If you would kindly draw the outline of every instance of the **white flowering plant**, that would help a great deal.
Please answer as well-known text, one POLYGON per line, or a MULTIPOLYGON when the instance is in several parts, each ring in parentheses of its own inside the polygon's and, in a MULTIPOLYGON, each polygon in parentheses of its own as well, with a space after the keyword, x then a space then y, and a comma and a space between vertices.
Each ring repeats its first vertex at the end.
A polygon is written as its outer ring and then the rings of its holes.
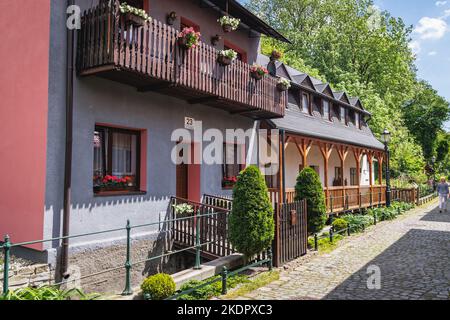
POLYGON ((291 83, 288 79, 281 77, 278 81, 278 85, 283 87, 287 89, 289 89, 291 87, 291 83))
POLYGON ((127 4, 125 1, 124 3, 120 4, 119 9, 122 14, 125 14, 130 13, 139 17, 147 21, 151 21, 151 17, 149 17, 145 10, 137 8, 127 4))
POLYGON ((227 49, 229 50, 222 50, 218 52, 219 56, 223 56, 228 58, 232 60, 236 59, 237 57, 237 52, 232 49, 227 49))
POLYGON ((240 19, 231 17, 229 16, 222 16, 222 17, 218 19, 218 21, 221 25, 222 27, 225 26, 230 26, 233 31, 238 29, 240 23, 240 19))
POLYGON ((194 208, 190 205, 186 203, 182 203, 184 204, 174 205, 173 206, 176 214, 181 215, 186 215, 191 214, 194 212, 194 208))

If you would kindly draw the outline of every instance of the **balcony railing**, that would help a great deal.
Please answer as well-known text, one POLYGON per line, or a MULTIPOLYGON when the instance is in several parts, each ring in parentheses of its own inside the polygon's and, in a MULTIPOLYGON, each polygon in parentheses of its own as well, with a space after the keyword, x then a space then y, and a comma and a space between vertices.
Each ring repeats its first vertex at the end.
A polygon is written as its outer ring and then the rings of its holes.
POLYGON ((274 118, 283 116, 287 102, 287 92, 280 92, 277 88, 278 79, 269 75, 258 81, 250 77, 250 65, 236 60, 229 66, 224 67, 217 63, 217 49, 201 42, 199 46, 188 50, 179 47, 177 43, 178 31, 173 28, 154 19, 143 26, 137 27, 125 23, 124 18, 118 10, 119 1, 109 4, 106 1, 84 13, 82 19, 82 27, 78 34, 77 71, 80 76, 97 75, 136 87, 140 91, 154 91, 179 97, 191 103, 201 103, 224 109, 232 113, 241 114, 254 118, 274 118))

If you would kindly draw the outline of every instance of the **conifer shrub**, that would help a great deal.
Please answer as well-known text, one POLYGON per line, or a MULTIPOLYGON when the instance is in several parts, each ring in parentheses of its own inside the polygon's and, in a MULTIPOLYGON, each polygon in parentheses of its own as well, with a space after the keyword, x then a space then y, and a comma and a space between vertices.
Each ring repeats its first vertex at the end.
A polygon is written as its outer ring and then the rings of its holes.
POLYGON ((270 247, 274 237, 275 228, 274 223, 273 208, 268 195, 268 190, 265 181, 258 168, 254 166, 248 167, 239 174, 238 179, 233 190, 233 207, 229 219, 230 228, 229 235, 230 241, 237 251, 243 254, 248 258, 260 253, 270 247))
POLYGON ((296 188, 295 186, 296 195, 295 200, 300 201, 306 198, 307 204, 307 214, 308 234, 316 233, 320 231, 324 228, 327 219, 326 214, 325 198, 321 181, 319 175, 311 168, 306 168, 300 172, 297 178, 296 188))

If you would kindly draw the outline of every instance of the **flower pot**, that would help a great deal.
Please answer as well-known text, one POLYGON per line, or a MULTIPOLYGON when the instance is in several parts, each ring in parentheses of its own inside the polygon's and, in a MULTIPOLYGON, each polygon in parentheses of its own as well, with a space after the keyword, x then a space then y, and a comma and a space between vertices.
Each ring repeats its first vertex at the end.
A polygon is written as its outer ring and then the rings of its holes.
POLYGON ((145 19, 132 13, 128 12, 129 13, 124 14, 124 20, 126 25, 131 25, 134 27, 142 27, 145 23, 145 19))
POLYGON ((185 50, 187 50, 191 48, 188 46, 186 37, 180 37, 180 39, 179 37, 177 41, 179 46, 179 47, 185 50))
POLYGON ((278 83, 277 86, 276 86, 279 91, 284 92, 282 91, 286 91, 288 90, 288 86, 282 83, 278 83))
POLYGON ((223 24, 225 25, 222 25, 223 30, 225 33, 229 33, 229 32, 233 31, 233 27, 232 26, 228 24, 223 24))
POLYGON ((260 72, 253 71, 249 73, 251 74, 250 75, 253 79, 257 80, 261 80, 262 79, 264 75, 259 73, 260 72))
POLYGON ((219 55, 217 61, 220 65, 224 66, 228 66, 232 63, 232 59, 228 57, 221 55, 219 55))

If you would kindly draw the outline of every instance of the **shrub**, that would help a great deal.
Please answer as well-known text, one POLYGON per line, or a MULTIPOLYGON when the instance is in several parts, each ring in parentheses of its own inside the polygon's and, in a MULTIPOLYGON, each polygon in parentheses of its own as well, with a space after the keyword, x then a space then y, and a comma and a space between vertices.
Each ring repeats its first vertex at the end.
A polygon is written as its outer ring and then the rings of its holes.
POLYGON ((295 189, 296 195, 295 201, 299 201, 305 198, 307 202, 308 216, 307 214, 308 230, 309 233, 315 233, 321 231, 325 225, 327 219, 326 215, 325 198, 322 185, 320 181, 320 178, 314 170, 310 168, 306 168, 298 175, 297 182, 295 189))
POLYGON ((258 168, 254 166, 250 166, 241 172, 233 190, 233 207, 229 219, 230 229, 229 239, 238 252, 242 253, 248 258, 263 251, 271 245, 274 237, 274 227, 273 208, 268 196, 268 190, 264 180, 258 168))
POLYGON ((337 219, 335 219, 332 224, 333 230, 335 232, 341 232, 347 229, 348 225, 347 221, 341 218, 337 219))
POLYGON ((363 231, 365 227, 366 228, 374 223, 373 216, 367 215, 354 215, 350 214, 342 217, 342 219, 346 221, 349 226, 350 224, 350 229, 352 233, 359 232, 363 231))
MULTIPOLYGON (((188 294, 183 295, 178 298, 178 300, 207 300, 213 297, 221 296, 222 292, 222 287, 221 276, 216 276, 202 281, 192 280, 182 285, 180 289, 181 292, 201 286, 200 288, 196 289, 188 294), (215 282, 202 286, 204 284, 213 280, 218 280, 215 282)), ((227 281, 227 288, 231 289, 235 287, 239 284, 249 282, 248 277, 244 275, 236 275, 228 278, 227 281)))
POLYGON ((85 294, 81 289, 76 289, 62 290, 56 287, 50 286, 44 286, 36 288, 26 287, 8 291, 6 295, 0 295, 0 300, 66 300, 95 300, 101 296, 98 294, 85 294))
POLYGON ((153 275, 145 279, 142 284, 141 288, 144 294, 149 294, 152 300, 162 300, 171 296, 175 294, 176 289, 176 285, 174 281, 170 275, 162 273, 158 273, 160 274, 153 275))

